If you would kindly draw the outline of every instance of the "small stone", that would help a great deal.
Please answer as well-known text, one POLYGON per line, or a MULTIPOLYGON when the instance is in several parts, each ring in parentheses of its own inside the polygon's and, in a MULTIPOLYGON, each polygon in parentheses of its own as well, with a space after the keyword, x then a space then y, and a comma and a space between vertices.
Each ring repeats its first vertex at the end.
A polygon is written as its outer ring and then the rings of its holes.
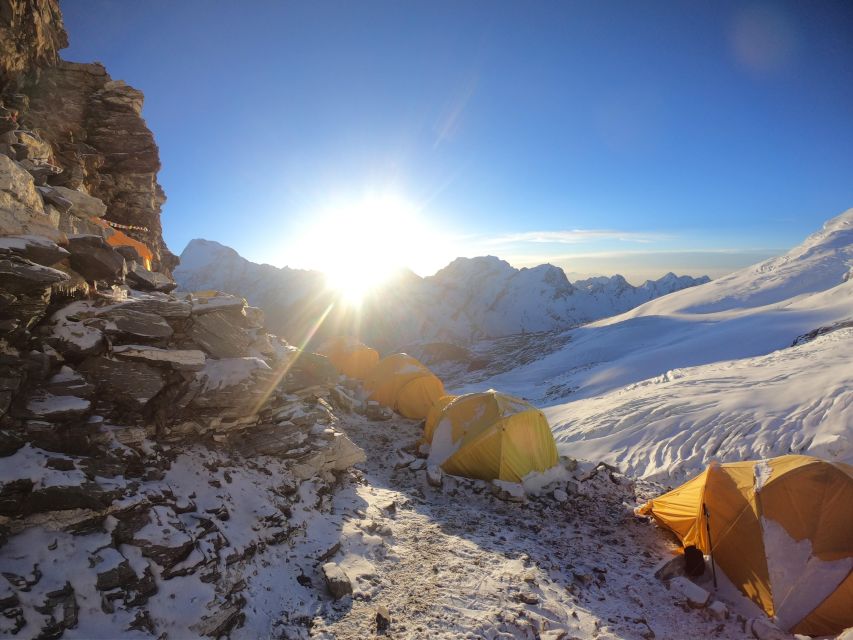
POLYGON ((365 407, 364 414, 367 419, 373 421, 385 421, 390 419, 393 417, 393 413, 389 408, 381 406, 377 401, 368 401, 365 407))
POLYGON ((327 562, 322 568, 327 587, 330 594, 337 600, 353 593, 352 586, 349 578, 340 566, 332 562, 327 562))
POLYGON ((402 449, 397 449, 394 454, 394 469, 398 470, 410 465, 414 462, 416 458, 402 449))
POLYGON ((568 500, 568 495, 565 490, 559 489, 555 489, 553 492, 553 498, 558 502, 563 503, 568 500))
POLYGON ((522 591, 514 595, 514 599, 518 602, 531 605, 539 604, 539 596, 533 592, 527 591, 522 591))
POLYGON ((747 628, 751 631, 753 636, 759 640, 793 640, 794 636, 781 630, 770 622, 770 621, 758 618, 754 618, 747 622, 747 628))
POLYGON ((709 605, 707 609, 713 618, 719 621, 727 619, 729 614, 727 606, 723 602, 716 600, 709 605))
POLYGON ((669 584, 670 588, 684 597, 690 607, 695 608, 704 608, 708 603, 710 599, 710 593, 683 576, 677 576, 671 580, 669 584))
POLYGON ((427 468, 427 481, 430 486, 437 487, 441 487, 442 483, 443 473, 441 467, 437 465, 429 465, 427 468))
POLYGON ((503 500, 511 502, 524 502, 526 498, 524 487, 519 483, 508 482, 496 479, 492 481, 491 488, 493 494, 503 500))
POLYGON ((376 608, 375 617, 376 627, 378 632, 384 632, 389 628, 392 620, 390 613, 387 607, 383 605, 378 605, 376 608))
POLYGON ((684 556, 680 554, 670 559, 662 562, 654 571, 654 576, 658 579, 665 582, 670 580, 678 576, 685 576, 685 565, 684 556))
POLYGON ((381 500, 376 503, 376 507, 380 510, 390 514, 396 513, 396 509, 397 507, 396 502, 392 499, 388 499, 386 500, 381 500))

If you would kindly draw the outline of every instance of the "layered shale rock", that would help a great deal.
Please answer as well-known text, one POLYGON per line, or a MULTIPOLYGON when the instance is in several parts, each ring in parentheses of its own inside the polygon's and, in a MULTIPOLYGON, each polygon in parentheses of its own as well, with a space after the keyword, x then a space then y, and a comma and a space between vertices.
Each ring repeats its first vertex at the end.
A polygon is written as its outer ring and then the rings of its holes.
POLYGON ((304 352, 265 331, 264 315, 240 297, 216 293, 172 295, 171 269, 177 262, 161 238, 160 208, 165 198, 155 177, 160 165, 157 147, 141 116, 142 93, 110 77, 101 65, 62 62, 56 53, 67 41, 54 0, 0 0, 0 636, 14 635, 26 628, 28 637, 58 638, 69 628, 84 637, 104 623, 116 634, 131 631, 160 638, 174 631, 151 603, 157 593, 164 601, 186 593, 183 630, 218 638, 244 623, 245 592, 257 571, 286 563, 294 545, 307 538, 307 515, 331 509, 324 497, 352 465, 364 460, 364 453, 336 428, 339 413, 354 409, 334 370, 322 356, 304 352))
POLYGON ((0 5, 0 90, 12 79, 29 70, 54 64, 59 60, 59 50, 67 46, 68 42, 57 0, 1 0, 0 5))
POLYGON ((168 274, 177 263, 162 239, 160 212, 165 196, 155 177, 161 165, 157 146, 141 115, 143 94, 120 80, 113 80, 102 65, 65 62, 58 57, 58 50, 68 44, 57 4, 52 0, 0 0, 0 159, 0 224, 7 233, 36 233, 57 239, 63 233, 93 233, 104 236, 115 230, 143 244, 150 252, 148 268, 168 274))

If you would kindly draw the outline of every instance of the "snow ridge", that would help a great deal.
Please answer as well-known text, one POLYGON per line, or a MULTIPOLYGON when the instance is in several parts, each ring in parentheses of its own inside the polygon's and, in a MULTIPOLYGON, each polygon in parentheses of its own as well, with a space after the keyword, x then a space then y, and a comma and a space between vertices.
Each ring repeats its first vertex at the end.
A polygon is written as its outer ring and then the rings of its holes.
MULTIPOLYGON (((374 294, 365 308, 367 319, 361 324, 376 334, 366 336, 389 348, 423 340, 438 340, 469 345, 482 338, 564 329, 622 312, 660 296, 708 282, 708 278, 678 277, 671 273, 635 288, 621 276, 593 278, 570 283, 562 269, 548 264, 518 269, 493 255, 473 258, 458 258, 432 276, 421 278, 408 270, 399 274, 374 294)), ((300 316, 306 307, 322 309, 331 302, 331 294, 325 291, 323 274, 315 271, 305 271, 255 264, 243 258, 233 249, 212 241, 197 239, 189 243, 181 256, 181 265, 175 269, 174 275, 182 290, 215 289, 240 295, 266 311, 270 328, 287 336, 292 329, 284 319, 300 316)))

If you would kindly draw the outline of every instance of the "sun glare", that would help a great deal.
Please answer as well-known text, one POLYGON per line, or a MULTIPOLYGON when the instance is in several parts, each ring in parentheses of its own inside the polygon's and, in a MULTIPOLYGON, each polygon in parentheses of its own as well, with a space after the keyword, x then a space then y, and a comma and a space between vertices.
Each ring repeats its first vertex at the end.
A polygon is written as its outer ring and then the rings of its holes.
POLYGON ((342 300, 351 305, 358 305, 368 293, 387 280, 395 271, 421 263, 429 248, 426 240, 431 234, 414 205, 402 198, 392 195, 368 196, 358 202, 332 208, 316 217, 309 236, 309 245, 315 253, 310 261, 326 274, 328 286, 339 293, 342 300))

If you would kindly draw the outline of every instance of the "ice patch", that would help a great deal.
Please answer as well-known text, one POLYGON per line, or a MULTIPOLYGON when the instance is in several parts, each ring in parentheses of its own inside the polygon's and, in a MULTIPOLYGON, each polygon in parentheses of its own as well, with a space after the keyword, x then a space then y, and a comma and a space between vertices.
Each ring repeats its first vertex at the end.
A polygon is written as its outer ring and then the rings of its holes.
POLYGON ((756 463, 754 467, 754 474, 755 478, 754 487, 754 492, 759 493, 771 478, 772 474, 772 468, 771 468, 768 460, 761 460, 756 463))
POLYGON ((824 561, 812 555, 812 547, 808 538, 798 541, 791 538, 781 524, 771 519, 762 518, 763 538, 772 593, 776 611, 776 620, 780 627, 787 630, 795 625, 831 594, 853 569, 853 558, 847 557, 832 561, 824 561))
POLYGON ((204 380, 203 391, 211 391, 236 385, 247 379, 257 370, 266 371, 272 370, 261 358, 246 357, 248 358, 229 358, 218 360, 207 360, 204 369, 198 372, 197 376, 204 380))
POLYGON ((522 478, 522 483, 527 494, 534 495, 540 495, 553 488, 554 484, 561 483, 563 486, 568 480, 572 479, 572 475, 562 464, 558 463, 557 465, 543 472, 532 471, 522 478))

